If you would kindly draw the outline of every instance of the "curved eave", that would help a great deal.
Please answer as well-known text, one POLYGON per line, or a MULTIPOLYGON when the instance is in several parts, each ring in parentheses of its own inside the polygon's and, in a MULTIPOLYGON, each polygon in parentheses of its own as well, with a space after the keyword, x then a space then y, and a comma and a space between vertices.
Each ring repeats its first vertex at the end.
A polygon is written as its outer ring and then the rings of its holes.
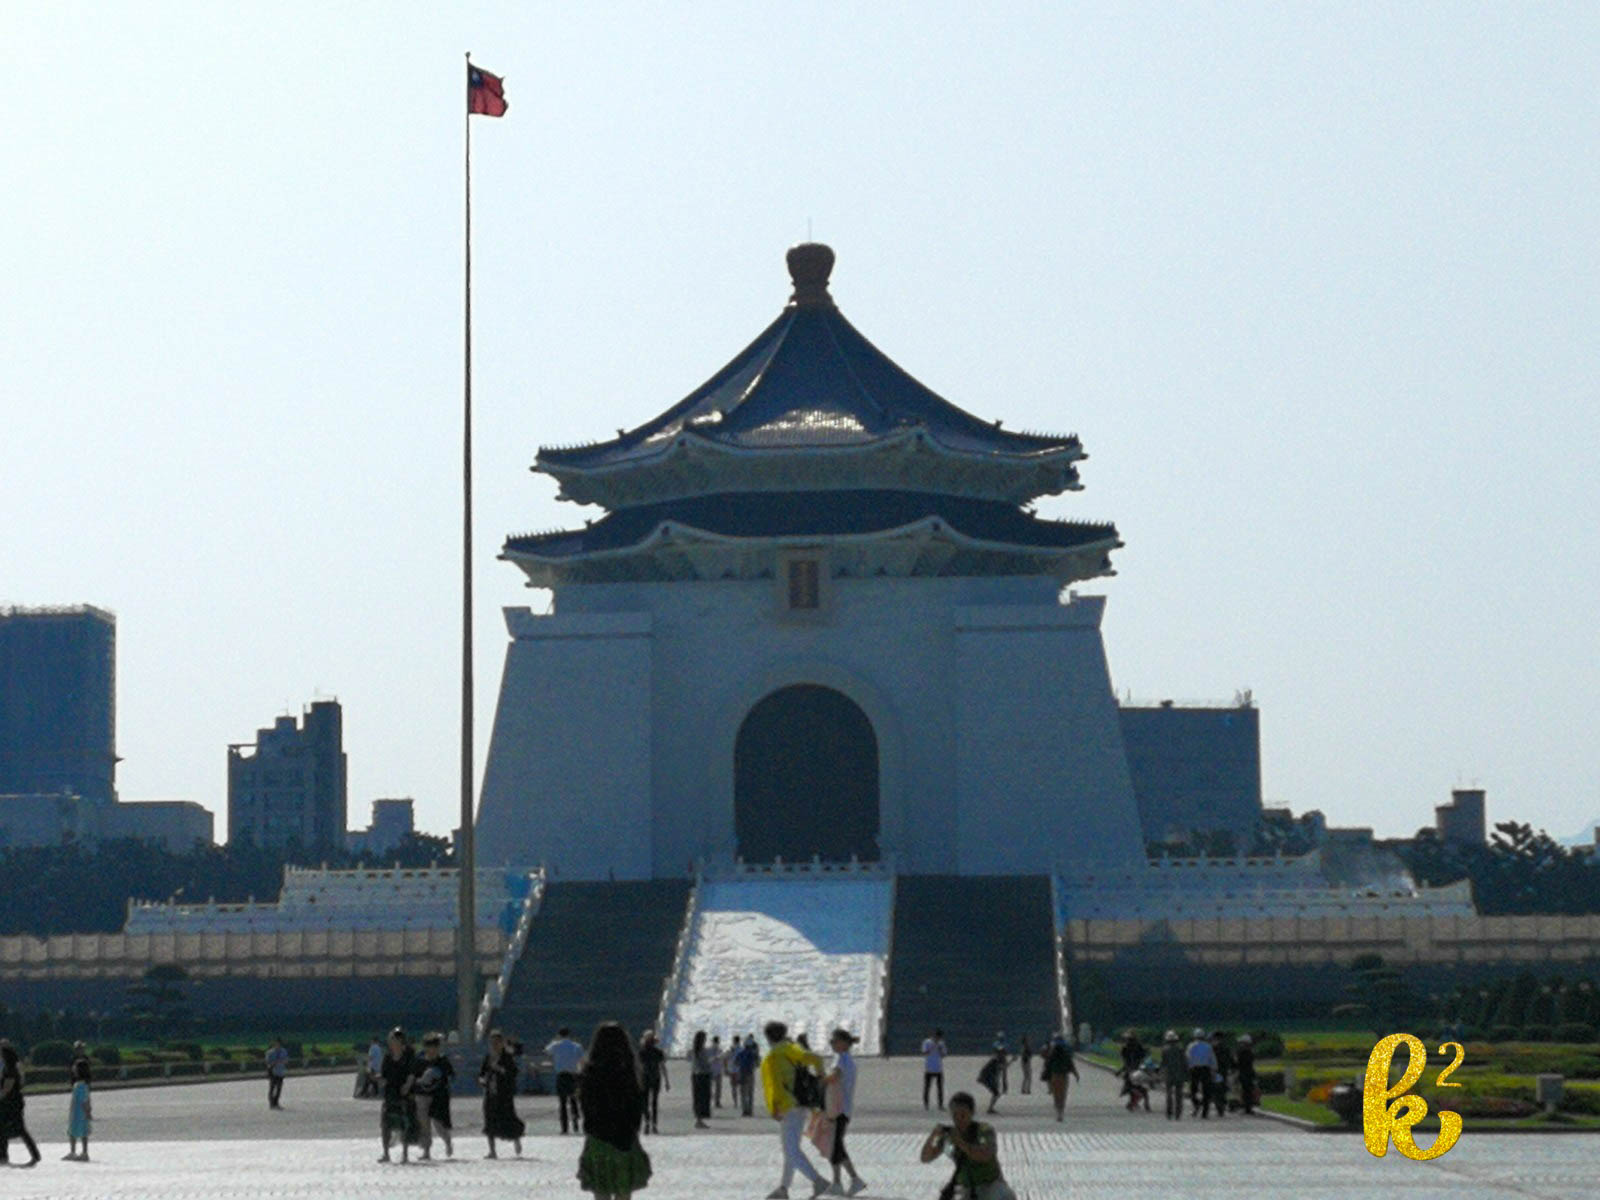
POLYGON ((623 461, 588 466, 561 461, 542 448, 532 470, 557 479, 560 499, 614 508, 673 499, 710 491, 746 490, 759 491, 812 490, 827 479, 827 464, 837 464, 839 475, 858 487, 867 483, 860 471, 873 461, 916 472, 924 485, 940 472, 966 481, 934 489, 1020 504, 1041 496, 1082 489, 1074 465, 1088 457, 1075 436, 1034 450, 972 450, 950 446, 925 427, 915 426, 865 441, 792 447, 735 446, 692 430, 682 430, 650 451, 635 454, 623 461), (786 467, 805 463, 804 480, 781 482, 786 467))
MULTIPOLYGON (((938 516, 931 516, 896 527, 864 533, 754 537, 721 534, 670 520, 660 522, 646 535, 626 546, 566 554, 541 554, 535 545, 513 545, 533 539, 509 539, 499 558, 517 564, 527 575, 531 587, 547 587, 570 581, 576 573, 592 574, 607 565, 708 548, 753 552, 765 557, 782 550, 827 547, 869 548, 875 545, 886 547, 911 542, 942 542, 957 550, 1003 558, 1035 560, 1037 569, 1029 573, 1055 575, 1066 582, 1114 574, 1107 556, 1124 545, 1112 529, 1107 536, 1066 546, 1038 545, 990 540, 963 533, 938 516)), ((695 574, 662 570, 658 575, 641 575, 637 578, 694 578, 695 574)))

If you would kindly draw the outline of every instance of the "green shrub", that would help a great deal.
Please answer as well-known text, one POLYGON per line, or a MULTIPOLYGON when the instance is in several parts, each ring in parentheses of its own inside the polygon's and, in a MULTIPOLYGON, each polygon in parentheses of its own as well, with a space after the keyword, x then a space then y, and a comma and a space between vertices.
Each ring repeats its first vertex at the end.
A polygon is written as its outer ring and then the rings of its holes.
POLYGON ((1282 1037, 1277 1034, 1266 1031, 1251 1031, 1253 1045, 1257 1059, 1281 1058, 1285 1051, 1285 1045, 1282 1037))
POLYGON ((1489 1042, 1497 1043, 1514 1041, 1518 1039, 1520 1031, 1517 1026, 1505 1025, 1494 1025, 1489 1032, 1489 1042))
POLYGON ((1600 1039, 1594 1026, 1586 1023, 1578 1022, 1572 1022, 1559 1025, 1555 1031, 1555 1041, 1571 1044, 1591 1044, 1600 1039))
POLYGON ((1554 1030, 1551 1026, 1543 1024, 1531 1024, 1523 1027, 1520 1034, 1521 1040, 1529 1042, 1550 1042, 1554 1040, 1554 1030))
POLYGON ((203 1050, 199 1043, 178 1041, 162 1043, 161 1050, 172 1056, 171 1062, 183 1059, 193 1062, 201 1061, 204 1056, 203 1050))
POLYGON ((1257 1071, 1257 1084, 1263 1095, 1282 1095, 1285 1090, 1285 1072, 1281 1069, 1269 1069, 1257 1071))
POLYGON ((225 1062, 230 1060, 231 1056, 231 1052, 227 1047, 219 1046, 214 1046, 207 1049, 206 1053, 206 1057, 213 1062, 225 1062))
POLYGON ((28 1057, 31 1064, 35 1066, 68 1066, 73 1058, 72 1044, 64 1040, 49 1040, 35 1043, 28 1057))
POLYGON ((1581 1115, 1600 1116, 1600 1089, 1589 1087, 1574 1087, 1569 1085, 1564 1090, 1563 1099, 1558 1107, 1559 1111, 1581 1115))
POLYGON ((122 1062, 122 1055, 118 1046, 114 1044, 103 1044, 93 1047, 90 1053, 94 1061, 104 1066, 119 1066, 122 1062))

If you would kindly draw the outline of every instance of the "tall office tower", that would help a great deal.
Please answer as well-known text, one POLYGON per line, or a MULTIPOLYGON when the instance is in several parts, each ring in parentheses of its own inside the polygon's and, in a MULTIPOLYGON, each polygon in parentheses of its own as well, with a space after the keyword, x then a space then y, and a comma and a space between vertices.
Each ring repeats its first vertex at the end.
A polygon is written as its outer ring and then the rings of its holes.
POLYGON ((86 604, 66 607, 0 609, 0 794, 74 794, 96 805, 109 805, 115 801, 115 619, 112 613, 86 604))

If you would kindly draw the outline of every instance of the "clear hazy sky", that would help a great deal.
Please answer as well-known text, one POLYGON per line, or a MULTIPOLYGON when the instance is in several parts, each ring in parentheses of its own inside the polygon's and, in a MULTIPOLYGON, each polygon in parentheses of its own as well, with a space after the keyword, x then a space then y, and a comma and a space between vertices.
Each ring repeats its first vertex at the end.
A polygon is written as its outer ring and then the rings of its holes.
POLYGON ((839 253, 832 291, 846 315, 906 369, 957 404, 1008 425, 1081 434, 1086 491, 1042 505, 1046 514, 1115 519, 1124 537, 1103 628, 1116 688, 1142 699, 1258 697, 1267 801, 1408 834, 1460 783, 1488 788, 1491 820, 1518 817, 1566 835, 1600 813, 1597 458, 1600 454, 1600 5, 1203 5, 483 4, 39 4, 0 6, 0 246, 0 603, 96 602, 118 614, 120 788, 125 799, 193 798, 225 815, 225 746, 321 694, 344 701, 353 824, 376 796, 415 795, 424 826, 448 828, 457 796, 463 50, 507 80, 508 117, 474 120, 479 767, 506 641, 500 606, 542 602, 496 554, 505 535, 581 521, 529 467, 538 446, 600 437, 654 414, 700 383, 775 316, 788 294, 781 252, 811 231, 839 253))

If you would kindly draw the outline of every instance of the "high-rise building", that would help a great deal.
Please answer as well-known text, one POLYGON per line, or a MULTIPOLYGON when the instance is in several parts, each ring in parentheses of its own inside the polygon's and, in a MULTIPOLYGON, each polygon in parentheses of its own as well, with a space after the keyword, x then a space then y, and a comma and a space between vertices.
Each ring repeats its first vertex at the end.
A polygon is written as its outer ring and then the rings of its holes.
POLYGON ((111 613, 87 604, 67 607, 0 609, 0 794, 76 795, 93 804, 108 805, 115 801, 115 618, 111 613))
POLYGON ((347 813, 347 761, 342 746, 342 708, 335 699, 311 703, 299 723, 292 715, 280 716, 272 727, 259 729, 254 743, 230 744, 228 760, 229 844, 248 843, 260 846, 284 846, 295 844, 305 848, 344 848, 347 813))

